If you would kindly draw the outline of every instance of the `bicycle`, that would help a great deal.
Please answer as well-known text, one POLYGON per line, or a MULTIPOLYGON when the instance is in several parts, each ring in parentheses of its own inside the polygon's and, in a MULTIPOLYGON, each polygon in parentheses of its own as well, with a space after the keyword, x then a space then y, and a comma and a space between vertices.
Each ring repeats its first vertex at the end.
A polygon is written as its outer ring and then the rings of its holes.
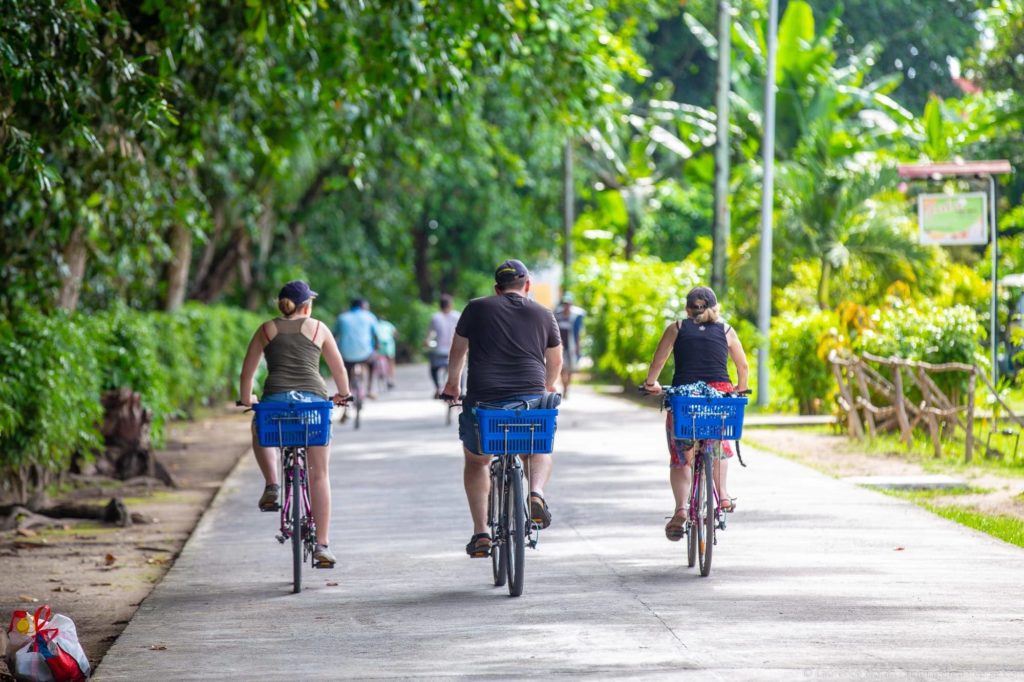
POLYGON ((526 472, 520 455, 546 454, 552 452, 558 410, 554 408, 530 408, 525 404, 515 407, 488 406, 485 402, 474 407, 478 423, 480 453, 494 456, 490 466, 490 489, 488 501, 488 524, 490 528, 493 584, 499 588, 507 583, 510 596, 517 597, 522 594, 525 582, 525 549, 538 547, 541 527, 531 520, 527 498, 529 491, 526 472))
MULTIPOLYGON (((725 530, 727 513, 723 508, 714 482, 713 461, 724 459, 723 440, 735 440, 738 460, 745 466, 740 455, 739 444, 748 390, 717 397, 688 395, 671 386, 665 390, 663 406, 673 411, 673 436, 679 443, 680 452, 694 448, 694 455, 688 513, 684 529, 687 539, 687 565, 692 568, 698 562, 700 575, 705 577, 710 574, 713 548, 717 543, 716 530, 725 530)), ((646 388, 641 385, 640 392, 647 393, 646 388)))
MULTIPOLYGON (((368 376, 364 379, 364 374, 369 374, 369 366, 370 360, 351 363, 351 372, 349 377, 350 383, 350 391, 352 398, 350 405, 354 410, 354 429, 359 430, 361 423, 361 412, 367 396, 368 386, 370 377, 368 376)), ((348 404, 341 418, 343 424, 348 418, 348 404)))
POLYGON ((316 528, 312 513, 309 491, 306 452, 309 446, 327 445, 330 437, 330 413, 333 402, 327 400, 308 402, 278 402, 254 403, 251 408, 255 412, 258 441, 261 447, 276 447, 281 449, 281 499, 276 508, 267 511, 280 511, 280 533, 274 537, 282 544, 291 540, 293 559, 293 593, 301 592, 302 565, 309 560, 313 568, 320 568, 312 560, 316 542, 316 528))

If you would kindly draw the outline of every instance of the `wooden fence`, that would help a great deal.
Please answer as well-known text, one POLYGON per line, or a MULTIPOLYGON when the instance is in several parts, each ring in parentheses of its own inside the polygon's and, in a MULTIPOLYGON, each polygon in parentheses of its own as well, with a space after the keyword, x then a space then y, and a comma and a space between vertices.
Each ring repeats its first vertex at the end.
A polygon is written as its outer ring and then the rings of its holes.
MULTIPOLYGON (((926 428, 930 436, 936 458, 942 455, 942 441, 959 429, 965 436, 965 460, 971 462, 975 446, 974 427, 977 410, 977 390, 979 377, 1011 420, 1019 426, 1024 424, 1002 400, 984 372, 974 365, 959 363, 934 364, 895 358, 885 358, 866 353, 860 356, 833 351, 828 357, 839 389, 838 402, 845 415, 849 436, 861 440, 868 436, 873 437, 880 432, 899 431, 901 439, 907 446, 911 445, 914 428, 926 428), (934 375, 952 372, 966 374, 966 391, 962 394, 959 388, 946 393, 935 383, 934 375)), ((965 382, 953 382, 959 387, 965 382)))

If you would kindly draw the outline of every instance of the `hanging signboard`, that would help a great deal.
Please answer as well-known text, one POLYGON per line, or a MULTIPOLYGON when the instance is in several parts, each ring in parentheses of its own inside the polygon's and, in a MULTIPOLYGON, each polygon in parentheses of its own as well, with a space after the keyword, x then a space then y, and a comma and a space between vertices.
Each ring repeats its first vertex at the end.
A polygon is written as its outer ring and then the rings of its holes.
POLYGON ((918 194, 918 213, 920 232, 920 240, 922 244, 952 245, 963 245, 986 244, 989 239, 987 227, 987 195, 983 192, 952 194, 918 194))

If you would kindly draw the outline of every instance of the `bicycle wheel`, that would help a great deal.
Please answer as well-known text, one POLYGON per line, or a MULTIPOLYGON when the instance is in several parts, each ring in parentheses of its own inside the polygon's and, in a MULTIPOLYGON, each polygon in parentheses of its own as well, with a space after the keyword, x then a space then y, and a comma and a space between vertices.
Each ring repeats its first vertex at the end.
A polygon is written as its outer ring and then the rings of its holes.
MULTIPOLYGON (((708 576, 710 572, 714 542, 715 522, 715 504, 713 488, 712 465, 712 458, 703 453, 699 456, 701 460, 701 469, 698 510, 698 557, 701 576, 708 576)), ((695 483, 697 479, 695 470, 695 483)))
POLYGON ((303 549, 302 514, 303 500, 301 482, 301 466, 300 457, 294 452, 291 457, 291 477, 292 495, 291 522, 293 558, 293 593, 299 593, 301 589, 301 579, 303 559, 302 553, 303 549))
POLYGON ((523 480, 523 473, 521 467, 514 467, 509 477, 504 510, 506 518, 504 519, 507 532, 507 546, 505 550, 505 554, 508 576, 508 584, 510 596, 516 597, 522 594, 525 578, 526 513, 523 480))
POLYGON ((500 523, 501 513, 501 482, 500 471, 496 460, 491 469, 491 485, 488 502, 488 523, 491 531, 492 543, 491 550, 492 570, 494 585, 499 587, 506 585, 507 567, 505 563, 503 548, 506 547, 503 540, 505 533, 500 523))

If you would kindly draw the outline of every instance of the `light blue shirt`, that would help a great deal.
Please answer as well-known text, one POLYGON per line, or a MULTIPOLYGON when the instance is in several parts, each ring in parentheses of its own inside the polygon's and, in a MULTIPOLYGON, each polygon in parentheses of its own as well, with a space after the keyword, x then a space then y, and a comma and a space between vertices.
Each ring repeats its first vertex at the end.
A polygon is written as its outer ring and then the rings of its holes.
POLYGON ((362 309, 353 309, 338 316, 335 330, 335 334, 343 359, 347 362, 362 362, 370 358, 375 348, 375 328, 378 323, 378 318, 369 311, 362 309))

